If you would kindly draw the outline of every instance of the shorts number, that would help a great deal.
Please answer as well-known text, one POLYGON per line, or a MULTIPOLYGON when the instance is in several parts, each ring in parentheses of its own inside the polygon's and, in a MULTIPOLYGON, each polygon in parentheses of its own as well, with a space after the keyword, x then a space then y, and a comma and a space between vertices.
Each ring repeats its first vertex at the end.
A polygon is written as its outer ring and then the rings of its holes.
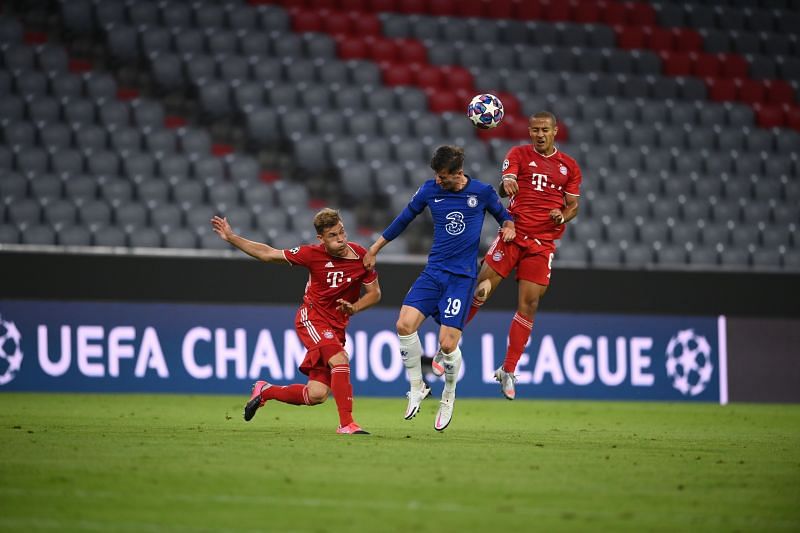
POLYGON ((444 314, 453 316, 458 315, 460 311, 461 303, 460 299, 456 299, 448 298, 448 304, 444 314))

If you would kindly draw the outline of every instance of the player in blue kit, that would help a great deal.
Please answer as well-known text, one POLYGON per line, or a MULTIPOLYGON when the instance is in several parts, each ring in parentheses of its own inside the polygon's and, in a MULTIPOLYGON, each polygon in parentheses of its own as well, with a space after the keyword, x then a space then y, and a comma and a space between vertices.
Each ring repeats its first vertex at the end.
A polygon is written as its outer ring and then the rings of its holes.
POLYGON ((417 331, 426 318, 431 315, 440 325, 439 344, 443 359, 445 384, 441 402, 434 424, 436 431, 442 431, 447 427, 452 417, 457 379, 461 365, 461 353, 458 345, 474 288, 477 274, 477 259, 481 230, 486 212, 490 212, 501 226, 501 238, 508 243, 515 238, 514 224, 511 216, 503 206, 492 186, 473 179, 463 173, 464 149, 453 146, 440 146, 434 153, 430 166, 436 173, 435 178, 427 181, 419 188, 405 208, 369 249, 364 258, 364 265, 369 269, 374 267, 377 254, 389 242, 401 234, 412 220, 428 206, 434 222, 434 236, 427 265, 406 295, 396 324, 402 358, 410 381, 405 419, 409 420, 418 413, 421 402, 432 392, 423 381, 421 363, 422 347, 417 331))

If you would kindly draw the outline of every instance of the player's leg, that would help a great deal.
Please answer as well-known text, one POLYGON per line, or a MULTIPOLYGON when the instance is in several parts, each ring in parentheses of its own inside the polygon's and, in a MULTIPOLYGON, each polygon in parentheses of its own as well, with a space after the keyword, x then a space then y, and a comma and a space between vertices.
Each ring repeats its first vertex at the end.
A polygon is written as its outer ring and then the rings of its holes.
POLYGON ((475 285, 475 280, 462 276, 450 275, 444 289, 436 317, 440 324, 439 341, 445 380, 440 406, 435 419, 434 428, 439 431, 444 430, 449 424, 452 418, 456 393, 456 386, 462 364, 462 355, 459 346, 466 317, 463 303, 468 302, 473 293, 475 285))
POLYGON ((333 393, 340 421, 337 433, 346 434, 368 434, 358 424, 354 422, 352 414, 353 407, 352 386, 350 378, 350 370, 349 359, 345 350, 339 350, 328 358, 324 348, 322 353, 326 356, 328 366, 330 369, 330 388, 333 393))
POLYGON ((264 380, 259 380, 253 386, 252 393, 244 409, 244 417, 245 421, 251 420, 254 416, 259 408, 263 406, 269 400, 274 400, 293 405, 313 405, 324 402, 327 397, 327 392, 316 387, 311 390, 310 386, 312 382, 308 384, 292 384, 285 386, 280 386, 272 384, 264 380))
POLYGON ((396 325, 401 357, 406 370, 410 386, 407 394, 408 402, 404 417, 408 421, 418 413, 421 402, 431 393, 430 388, 423 382, 422 373, 421 359, 423 350, 418 333, 418 329, 426 318, 418 308, 407 305, 403 305, 396 325))
POLYGON ((549 247, 538 247, 531 253, 522 258, 518 267, 518 306, 510 325, 508 337, 509 343, 503 364, 495 371, 495 379, 500 382, 503 395, 510 400, 515 399, 515 385, 516 379, 514 372, 525 346, 531 335, 535 316, 540 300, 546 292, 549 283, 552 254, 549 247))
POLYGON ((470 309, 466 319, 467 324, 471 321, 480 308, 488 299, 503 279, 508 276, 515 266, 521 250, 519 246, 513 242, 506 243, 498 236, 488 250, 484 258, 471 302, 470 309))

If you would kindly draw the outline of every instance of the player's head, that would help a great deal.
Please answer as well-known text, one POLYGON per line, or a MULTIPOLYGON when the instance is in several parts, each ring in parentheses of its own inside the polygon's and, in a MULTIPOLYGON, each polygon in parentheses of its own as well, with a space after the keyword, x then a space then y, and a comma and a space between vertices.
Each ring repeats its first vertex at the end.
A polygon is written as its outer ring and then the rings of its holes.
POLYGON ((436 172, 436 183, 445 190, 457 190, 463 185, 464 179, 463 167, 464 161, 464 150, 460 147, 449 145, 445 145, 437 148, 431 160, 430 165, 432 169, 436 172))
POLYGON ((536 151, 544 155, 550 155, 554 150, 555 137, 558 131, 557 120, 553 113, 546 111, 541 111, 534 114, 529 117, 529 134, 534 147, 536 151))
POLYGON ((346 255, 347 251, 347 235, 338 211, 328 208, 323 208, 314 217, 314 226, 317 232, 317 237, 331 255, 342 256, 346 255))

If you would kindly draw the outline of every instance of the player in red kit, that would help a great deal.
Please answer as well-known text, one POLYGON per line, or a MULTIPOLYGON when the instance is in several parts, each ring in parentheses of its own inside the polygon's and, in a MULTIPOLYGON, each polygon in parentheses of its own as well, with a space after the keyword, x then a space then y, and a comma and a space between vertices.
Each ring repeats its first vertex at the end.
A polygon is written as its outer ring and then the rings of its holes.
POLYGON ((346 327, 350 316, 377 304, 382 297, 376 271, 367 271, 362 263, 366 250, 361 246, 349 241, 337 210, 325 208, 315 215, 314 222, 319 244, 301 246, 287 250, 279 250, 265 244, 250 241, 234 233, 226 219, 215 216, 211 221, 214 231, 224 240, 261 261, 303 266, 310 271, 302 304, 295 315, 295 330, 308 351, 299 369, 308 376, 308 383, 279 386, 260 380, 254 384, 252 394, 244 409, 244 420, 249 421, 268 399, 296 405, 315 405, 324 402, 332 391, 341 421, 336 433, 349 434, 368 434, 352 418, 353 405, 349 358, 344 348, 346 327))
MULTIPOLYGON (((508 209, 514 219, 517 237, 511 242, 504 242, 498 236, 485 255, 467 321, 471 319, 500 283, 516 267, 518 286, 518 306, 509 329, 509 343, 503 364, 494 373, 505 397, 512 401, 515 396, 515 369, 531 333, 538 304, 550 284, 551 267, 556 248, 555 241, 560 238, 565 229, 564 225, 577 215, 581 180, 581 171, 576 161, 556 148, 554 142, 558 131, 556 118, 551 112, 539 112, 529 117, 529 132, 532 144, 512 147, 502 165, 502 179, 499 189, 500 195, 511 197, 508 209)), ((433 362, 434 373, 439 373, 441 355, 437 354, 433 362)))

